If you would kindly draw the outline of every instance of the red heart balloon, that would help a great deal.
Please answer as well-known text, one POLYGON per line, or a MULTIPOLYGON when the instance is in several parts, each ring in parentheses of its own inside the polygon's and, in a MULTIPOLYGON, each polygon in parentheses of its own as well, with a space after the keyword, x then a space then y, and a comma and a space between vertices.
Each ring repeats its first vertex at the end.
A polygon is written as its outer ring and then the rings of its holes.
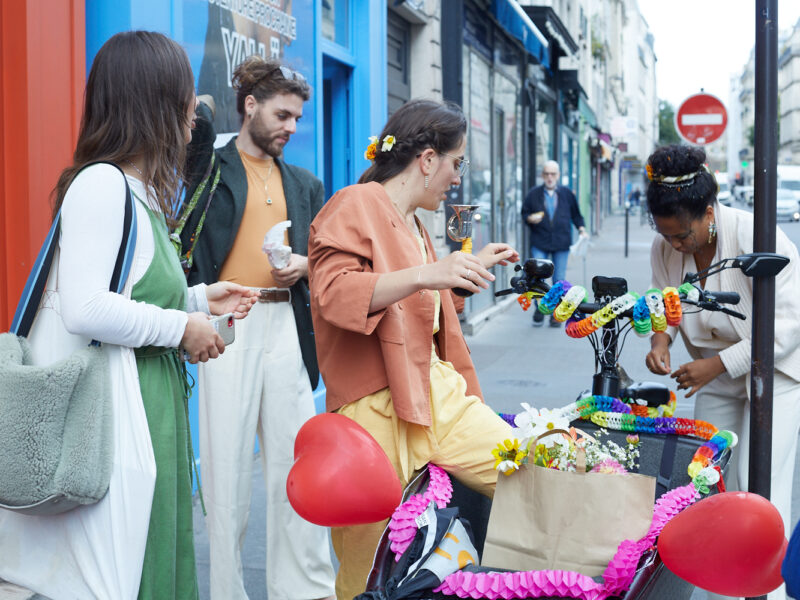
POLYGON ((726 492, 708 497, 685 509, 666 524, 658 539, 658 551, 665 565, 679 577, 705 590, 722 595, 751 597, 763 595, 777 588, 783 581, 780 572, 780 566, 786 551, 787 542, 781 517, 774 505, 760 495, 746 492, 726 492))
POLYGON ((334 413, 323 413, 308 420, 300 429, 295 441, 294 453, 295 461, 287 479, 287 492, 290 503, 296 512, 306 520, 322 526, 337 527, 377 522, 390 517, 402 499, 402 487, 395 471, 386 454, 373 437, 360 425, 348 417, 334 413))

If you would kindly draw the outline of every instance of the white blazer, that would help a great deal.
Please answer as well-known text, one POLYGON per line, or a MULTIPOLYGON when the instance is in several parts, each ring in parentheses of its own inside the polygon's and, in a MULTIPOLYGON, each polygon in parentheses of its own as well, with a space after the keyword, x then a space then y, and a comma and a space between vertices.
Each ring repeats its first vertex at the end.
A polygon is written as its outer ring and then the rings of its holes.
MULTIPOLYGON (((790 263, 776 276, 775 329, 775 345, 774 349, 775 369, 800 382, 800 259, 795 245, 778 227, 776 239, 776 253, 790 257, 790 263)), ((728 316, 730 322, 740 341, 720 351, 719 355, 729 375, 734 378, 749 372, 751 367, 751 346, 753 297, 752 279, 746 276, 737 268, 723 270, 720 274, 721 291, 737 292, 741 299, 736 310, 748 316, 747 321, 728 316)), ((714 203, 714 209, 717 228, 719 257, 728 258, 753 252, 753 238, 754 220, 752 214, 741 210, 727 207, 714 203)), ((683 278, 683 255, 677 251, 662 237, 658 236, 651 246, 651 263, 654 287, 680 286, 683 278)), ((677 330, 673 326, 666 331, 673 341, 677 330)))

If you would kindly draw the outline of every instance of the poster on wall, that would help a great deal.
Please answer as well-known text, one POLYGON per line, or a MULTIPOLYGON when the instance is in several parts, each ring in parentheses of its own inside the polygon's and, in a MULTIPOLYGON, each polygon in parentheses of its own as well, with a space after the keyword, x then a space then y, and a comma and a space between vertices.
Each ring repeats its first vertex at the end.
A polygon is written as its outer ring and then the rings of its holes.
MULTIPOLYGON (((216 102, 215 130, 220 134, 238 132, 242 122, 236 110, 236 96, 231 84, 232 71, 247 57, 256 54, 266 58, 278 58, 285 64, 298 71, 313 85, 314 45, 313 40, 314 0, 185 0, 183 4, 183 44, 189 55, 196 78, 197 94, 210 94, 216 102)), ((313 148, 313 102, 307 102, 304 107, 304 117, 298 124, 298 128, 286 153, 300 159, 291 161, 312 168, 313 160, 299 158, 313 148), (300 147, 305 147, 307 152, 299 153, 300 147)))

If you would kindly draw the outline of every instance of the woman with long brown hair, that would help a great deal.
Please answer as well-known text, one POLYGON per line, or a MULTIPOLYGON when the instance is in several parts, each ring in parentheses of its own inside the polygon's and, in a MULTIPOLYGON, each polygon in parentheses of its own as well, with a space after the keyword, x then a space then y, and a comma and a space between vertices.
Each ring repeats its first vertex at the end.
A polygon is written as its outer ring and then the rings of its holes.
POLYGON ((86 86, 84 111, 73 164, 63 172, 56 188, 56 210, 61 210, 60 258, 57 266, 62 317, 67 330, 110 344, 133 348, 157 471, 138 598, 194 598, 198 597, 193 542, 189 440, 185 371, 178 354, 180 346, 194 363, 219 356, 225 345, 208 320, 208 313, 245 315, 254 301, 249 289, 228 282, 188 289, 177 255, 168 238, 167 221, 172 217, 195 109, 194 82, 188 58, 180 45, 158 33, 135 31, 116 34, 103 45, 93 63, 86 86), (107 289, 123 233, 126 181, 136 201, 137 232, 136 250, 129 278, 134 282, 130 299, 107 289))

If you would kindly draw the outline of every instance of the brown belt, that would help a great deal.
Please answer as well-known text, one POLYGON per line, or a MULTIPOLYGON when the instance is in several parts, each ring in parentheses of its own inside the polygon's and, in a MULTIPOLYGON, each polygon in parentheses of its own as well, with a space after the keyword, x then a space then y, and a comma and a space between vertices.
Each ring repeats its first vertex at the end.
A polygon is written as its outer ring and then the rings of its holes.
POLYGON ((291 298, 290 291, 286 289, 260 289, 259 292, 258 302, 265 303, 285 302, 289 302, 291 298))

